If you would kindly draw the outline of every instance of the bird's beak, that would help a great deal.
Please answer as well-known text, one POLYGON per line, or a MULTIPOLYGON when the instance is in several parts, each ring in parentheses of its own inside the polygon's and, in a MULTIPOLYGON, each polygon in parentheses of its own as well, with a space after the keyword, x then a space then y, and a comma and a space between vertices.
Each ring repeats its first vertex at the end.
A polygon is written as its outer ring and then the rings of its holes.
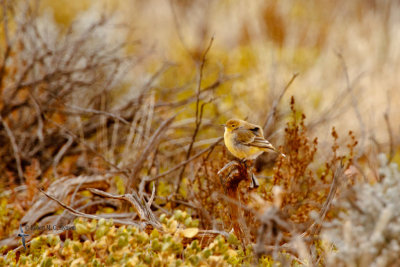
POLYGON ((220 126, 225 127, 227 126, 224 124, 220 124, 220 126))

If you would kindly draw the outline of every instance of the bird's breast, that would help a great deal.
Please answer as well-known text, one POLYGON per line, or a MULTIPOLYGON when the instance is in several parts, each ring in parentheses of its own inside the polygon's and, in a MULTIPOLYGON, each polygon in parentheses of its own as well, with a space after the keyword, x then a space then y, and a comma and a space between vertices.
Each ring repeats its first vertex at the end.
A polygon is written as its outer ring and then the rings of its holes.
POLYGON ((231 154, 237 158, 242 159, 253 159, 257 157, 258 155, 262 153, 262 152, 259 148, 253 147, 243 144, 237 140, 236 136, 237 135, 230 132, 225 131, 224 136, 224 141, 227 148, 231 154))

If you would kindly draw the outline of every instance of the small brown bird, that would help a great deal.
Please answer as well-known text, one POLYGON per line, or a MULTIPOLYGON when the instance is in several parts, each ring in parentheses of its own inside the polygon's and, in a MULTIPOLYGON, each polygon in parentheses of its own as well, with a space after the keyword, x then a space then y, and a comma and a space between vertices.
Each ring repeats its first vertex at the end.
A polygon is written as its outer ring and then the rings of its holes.
MULTIPOLYGON (((273 151, 278 153, 285 157, 285 155, 277 150, 270 142, 265 139, 261 127, 257 125, 241 120, 237 119, 230 119, 224 124, 225 130, 224 137, 224 141, 227 148, 233 155, 242 161, 251 160, 255 159, 264 152, 273 151)), ((252 173, 252 183, 251 187, 258 187, 258 182, 252 173)))

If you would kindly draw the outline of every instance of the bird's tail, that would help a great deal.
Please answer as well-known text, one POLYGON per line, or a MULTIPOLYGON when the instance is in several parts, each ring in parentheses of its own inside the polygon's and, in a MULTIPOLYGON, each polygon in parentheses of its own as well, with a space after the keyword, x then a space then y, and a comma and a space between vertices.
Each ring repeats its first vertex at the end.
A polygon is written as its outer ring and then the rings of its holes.
POLYGON ((277 149, 271 144, 270 147, 267 148, 269 149, 281 155, 281 156, 286 158, 286 155, 285 154, 281 152, 277 149))
POLYGON ((249 145, 261 148, 265 151, 271 150, 277 153, 283 155, 281 156, 286 157, 286 155, 282 153, 277 149, 267 140, 263 138, 257 137, 256 137, 252 143, 249 145))

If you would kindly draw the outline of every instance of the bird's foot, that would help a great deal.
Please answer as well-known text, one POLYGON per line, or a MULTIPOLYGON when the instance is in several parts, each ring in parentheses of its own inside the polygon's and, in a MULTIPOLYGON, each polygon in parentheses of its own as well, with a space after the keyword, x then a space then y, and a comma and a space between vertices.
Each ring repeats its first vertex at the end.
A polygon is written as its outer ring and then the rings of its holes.
POLYGON ((259 183, 255 175, 253 174, 255 173, 251 173, 251 183, 249 189, 259 188, 257 187, 259 187, 259 183))

